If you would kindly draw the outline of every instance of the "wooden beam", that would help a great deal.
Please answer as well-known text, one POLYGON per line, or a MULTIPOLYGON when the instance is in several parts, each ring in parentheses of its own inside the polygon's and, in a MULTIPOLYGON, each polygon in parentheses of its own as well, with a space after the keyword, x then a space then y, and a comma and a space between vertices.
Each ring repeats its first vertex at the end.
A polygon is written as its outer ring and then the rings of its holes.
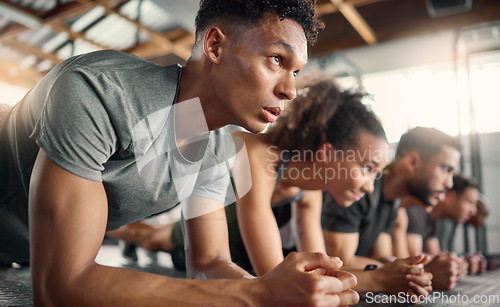
MULTIPOLYGON (((71 6, 65 5, 66 10, 62 11, 56 10, 58 13, 43 20, 44 23, 50 23, 54 21, 58 22, 63 20, 76 18, 82 15, 94 7, 93 5, 89 4, 82 4, 74 3, 71 6)), ((9 28, 0 34, 0 41, 10 40, 16 37, 23 32, 29 29, 24 26, 17 24, 9 26, 9 28)))
MULTIPOLYGON (((338 7, 334 4, 332 2, 328 1, 328 2, 319 3, 317 6, 316 10, 318 15, 323 16, 321 15, 326 15, 332 13, 339 12, 338 7)), ((387 0, 345 0, 345 2, 349 2, 350 3, 355 7, 359 7, 387 0)))
POLYGON ((20 42, 16 40, 8 40, 3 42, 3 44, 8 45, 25 53, 34 55, 40 59, 44 60, 48 60, 55 64, 56 64, 62 61, 64 59, 59 58, 55 53, 47 53, 43 51, 37 47, 24 43, 20 42))
POLYGON ((155 30, 143 25, 139 22, 121 14, 118 10, 108 7, 104 1, 99 1, 95 2, 90 0, 77 0, 78 2, 83 3, 90 3, 96 6, 101 5, 105 10, 105 14, 108 15, 115 14, 121 17, 135 25, 149 34, 150 40, 159 46, 164 49, 164 52, 171 52, 184 59, 186 59, 191 55, 191 50, 184 47, 176 44, 169 40, 162 34, 155 30))
POLYGON ((68 34, 70 40, 73 41, 77 39, 80 39, 87 42, 92 44, 102 49, 108 49, 109 47, 96 42, 92 40, 87 38, 84 34, 80 33, 77 33, 71 30, 71 28, 60 20, 59 19, 55 19, 47 23, 55 32, 64 32, 68 34))
MULTIPOLYGON (((158 47, 158 45, 153 42, 150 41, 143 43, 132 49, 128 51, 128 52, 143 58, 146 59, 150 59, 162 56, 164 56, 166 53, 164 49, 158 47)), ((183 46, 187 49, 191 49, 194 44, 194 35, 189 35, 184 37, 177 40, 173 41, 176 45, 183 46)))
POLYGON ((349 22, 356 30, 365 41, 367 43, 370 45, 376 44, 377 40, 375 33, 358 12, 352 3, 341 0, 329 0, 336 5, 339 10, 349 22))

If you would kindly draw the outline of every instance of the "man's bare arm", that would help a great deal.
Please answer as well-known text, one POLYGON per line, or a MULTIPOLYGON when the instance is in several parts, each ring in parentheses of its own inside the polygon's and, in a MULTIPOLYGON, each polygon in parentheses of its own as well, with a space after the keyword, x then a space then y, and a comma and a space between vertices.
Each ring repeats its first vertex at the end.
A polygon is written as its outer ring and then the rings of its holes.
POLYGON ((224 204, 208 199, 195 196, 191 196, 184 205, 182 222, 184 230, 188 276, 196 278, 206 279, 223 278, 235 278, 252 277, 251 275, 232 262, 230 252, 228 240, 228 231, 226 217, 224 209, 224 204), (185 218, 196 214, 199 209, 211 208, 205 214, 192 218, 185 218))
POLYGON ((408 222, 408 218, 406 208, 400 207, 398 210, 397 216, 393 227, 391 231, 392 245, 393 255, 399 259, 403 259, 409 257, 410 255, 408 247, 407 234, 408 222))
POLYGON ((439 239, 435 237, 430 237, 432 238, 429 238, 423 242, 424 246, 424 252, 432 256, 436 256, 440 254, 441 253, 440 242, 439 244, 439 239))
POLYGON ((136 271, 99 265, 94 261, 104 236, 107 219, 107 199, 102 183, 90 181, 77 176, 65 170, 54 163, 41 151, 35 164, 30 189, 30 215, 31 261, 34 300, 36 305, 88 305, 92 306, 105 305, 128 306, 146 305, 150 306, 161 305, 190 305, 201 304, 207 300, 219 302, 223 305, 231 305, 240 303, 244 300, 259 296, 257 288, 243 280, 239 282, 224 280, 211 281, 206 283, 187 279, 177 279, 136 271))
POLYGON ((386 263, 394 261, 397 258, 392 255, 392 243, 391 236, 387 233, 383 232, 379 234, 379 235, 375 243, 370 252, 370 256, 375 259, 383 263, 386 263))
POLYGON ((415 256, 420 254, 423 253, 423 239, 421 235, 408 233, 407 235, 407 239, 410 256, 415 256))

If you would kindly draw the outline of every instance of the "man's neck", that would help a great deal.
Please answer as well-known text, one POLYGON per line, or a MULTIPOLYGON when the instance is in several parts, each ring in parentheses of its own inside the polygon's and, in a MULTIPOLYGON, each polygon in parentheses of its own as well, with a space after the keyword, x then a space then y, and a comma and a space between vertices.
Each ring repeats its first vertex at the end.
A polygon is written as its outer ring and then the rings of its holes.
POLYGON ((208 79, 207 73, 208 69, 202 61, 190 59, 183 68, 182 71, 178 94, 176 103, 177 103, 195 98, 199 98, 207 125, 209 130, 216 130, 228 124, 225 120, 221 111, 217 104, 217 99, 212 95, 213 91, 212 85, 208 79))

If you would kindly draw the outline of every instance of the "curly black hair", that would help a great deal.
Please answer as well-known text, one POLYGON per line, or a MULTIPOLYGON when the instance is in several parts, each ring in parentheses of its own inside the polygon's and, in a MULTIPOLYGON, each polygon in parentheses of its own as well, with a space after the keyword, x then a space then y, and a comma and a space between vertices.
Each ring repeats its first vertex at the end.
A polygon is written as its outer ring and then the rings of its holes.
POLYGON ((395 159, 398 160, 402 158, 412 151, 418 152, 424 160, 426 160, 440 153, 444 146, 452 147, 460 151, 462 147, 459 140, 435 128, 429 127, 416 127, 403 134, 401 137, 397 147, 395 159))
POLYGON ((269 127, 266 133, 268 142, 283 150, 317 150, 322 143, 329 142, 337 149, 342 150, 350 146, 358 144, 359 130, 363 129, 381 139, 387 141, 385 132, 377 116, 366 106, 361 102, 363 95, 357 92, 341 91, 334 78, 319 71, 313 71, 306 74, 301 75, 297 82, 298 96, 292 101, 288 102, 284 112, 278 119, 276 123, 269 127))
POLYGON ((236 25, 259 26, 263 16, 269 13, 278 15, 280 19, 290 19, 295 21, 301 25, 308 41, 312 46, 316 42, 318 31, 324 27, 323 22, 317 17, 315 9, 316 0, 262 0, 258 1, 254 0, 201 0, 197 16, 195 20, 196 32, 196 40, 200 40, 206 29, 211 26, 221 22, 229 22, 236 25))

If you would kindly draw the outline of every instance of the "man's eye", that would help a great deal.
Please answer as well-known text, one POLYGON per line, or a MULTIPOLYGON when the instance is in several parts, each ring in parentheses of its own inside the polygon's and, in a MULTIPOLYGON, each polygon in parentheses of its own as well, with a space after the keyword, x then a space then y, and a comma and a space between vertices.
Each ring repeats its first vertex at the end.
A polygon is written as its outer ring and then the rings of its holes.
POLYGON ((293 73, 293 78, 296 79, 298 75, 298 73, 299 72, 295 71, 293 73))
POLYGON ((279 66, 281 66, 281 57, 277 55, 273 56, 272 55, 272 59, 273 63, 279 66))
POLYGON ((454 169, 452 168, 454 167, 446 166, 444 168, 447 173, 452 173, 454 169))
POLYGON ((372 167, 368 165, 364 165, 363 167, 364 171, 369 172, 371 172, 373 168, 372 167))

